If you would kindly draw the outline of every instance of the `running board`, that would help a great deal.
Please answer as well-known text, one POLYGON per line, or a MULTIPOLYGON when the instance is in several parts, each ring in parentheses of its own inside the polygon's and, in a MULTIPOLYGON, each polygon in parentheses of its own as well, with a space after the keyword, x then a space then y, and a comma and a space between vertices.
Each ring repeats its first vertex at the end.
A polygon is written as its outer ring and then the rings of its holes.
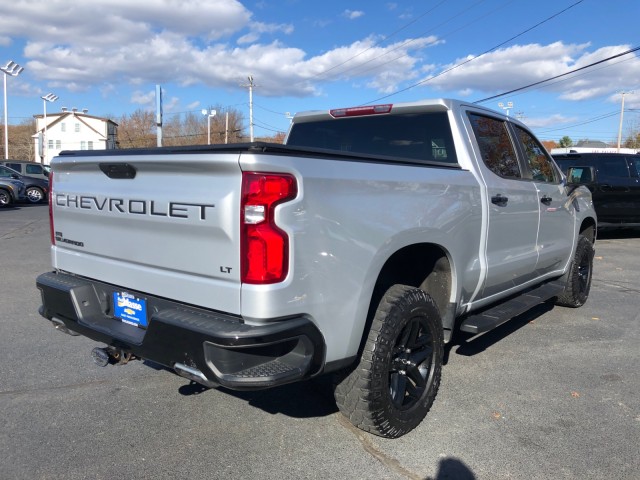
POLYGON ((565 284, 556 282, 550 282, 520 295, 509 299, 477 314, 473 314, 465 319, 460 326, 460 330, 468 333, 477 334, 486 332, 527 311, 537 305, 563 292, 565 284))

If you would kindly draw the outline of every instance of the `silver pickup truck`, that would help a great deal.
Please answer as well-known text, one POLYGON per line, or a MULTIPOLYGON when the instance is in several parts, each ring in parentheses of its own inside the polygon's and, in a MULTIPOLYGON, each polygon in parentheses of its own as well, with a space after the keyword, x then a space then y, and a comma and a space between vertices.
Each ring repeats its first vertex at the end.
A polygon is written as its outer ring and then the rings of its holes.
POLYGON ((38 276, 37 284, 42 296, 41 314, 59 330, 107 344, 92 351, 95 362, 102 365, 142 358, 167 366, 182 376, 209 387, 258 390, 333 372, 337 406, 357 427, 383 437, 399 437, 417 426, 431 407, 440 383, 444 346, 457 331, 481 334, 544 301, 577 308, 586 301, 590 288, 597 222, 588 189, 569 184, 541 144, 522 123, 493 111, 459 101, 437 100, 297 113, 284 145, 263 143, 106 151, 63 152, 52 163, 50 210, 53 271, 38 276))

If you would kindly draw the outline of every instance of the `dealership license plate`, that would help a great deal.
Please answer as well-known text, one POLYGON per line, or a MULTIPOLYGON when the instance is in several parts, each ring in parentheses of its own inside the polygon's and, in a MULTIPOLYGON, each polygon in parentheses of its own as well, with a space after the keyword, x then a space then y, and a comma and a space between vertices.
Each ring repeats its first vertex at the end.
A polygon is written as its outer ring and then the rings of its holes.
POLYGON ((136 297, 136 296, 127 292, 114 292, 113 294, 114 316, 126 323, 140 327, 146 328, 148 324, 147 317, 147 310, 146 299, 136 297))

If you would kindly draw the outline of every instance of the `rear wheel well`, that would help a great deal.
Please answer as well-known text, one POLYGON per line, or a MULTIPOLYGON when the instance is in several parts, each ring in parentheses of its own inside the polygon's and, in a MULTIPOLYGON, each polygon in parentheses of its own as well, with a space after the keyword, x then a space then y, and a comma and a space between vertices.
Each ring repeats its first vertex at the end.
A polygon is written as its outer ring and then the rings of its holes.
POLYGON ((580 235, 582 235, 589 239, 593 244, 596 239, 596 225, 595 221, 591 218, 585 219, 580 227, 580 235))
POLYGON ((435 303, 445 324, 445 329, 450 327, 447 320, 450 315, 447 315, 452 287, 452 278, 451 265, 445 250, 436 244, 416 244, 405 247, 394 253, 385 263, 378 276, 369 307, 366 324, 362 337, 359 353, 360 354, 367 336, 376 310, 385 292, 392 286, 398 284, 420 288, 429 294, 435 303))

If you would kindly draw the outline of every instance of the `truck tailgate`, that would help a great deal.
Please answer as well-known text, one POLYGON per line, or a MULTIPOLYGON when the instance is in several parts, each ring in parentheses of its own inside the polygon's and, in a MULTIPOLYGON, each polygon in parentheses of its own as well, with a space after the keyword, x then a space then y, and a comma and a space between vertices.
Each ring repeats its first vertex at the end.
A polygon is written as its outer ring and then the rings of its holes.
POLYGON ((86 277, 99 279, 123 289, 130 289, 236 314, 240 314, 240 269, 239 238, 241 174, 237 152, 219 153, 193 153, 162 155, 149 153, 136 155, 58 157, 52 164, 54 174, 52 200, 53 224, 56 240, 52 250, 53 264, 55 268, 86 277))

